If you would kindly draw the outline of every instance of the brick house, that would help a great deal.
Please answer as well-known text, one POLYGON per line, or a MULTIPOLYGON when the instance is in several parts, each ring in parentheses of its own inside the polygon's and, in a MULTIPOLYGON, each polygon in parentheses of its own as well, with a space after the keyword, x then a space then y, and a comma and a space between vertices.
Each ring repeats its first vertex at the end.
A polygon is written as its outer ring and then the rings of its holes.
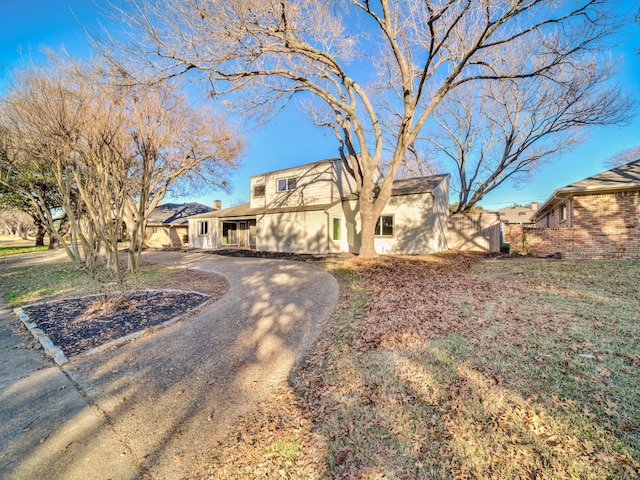
POLYGON ((558 189, 543 203, 534 216, 535 227, 523 227, 512 230, 510 240, 512 252, 542 256, 559 255, 566 258, 609 258, 640 259, 640 159, 617 167, 558 189))

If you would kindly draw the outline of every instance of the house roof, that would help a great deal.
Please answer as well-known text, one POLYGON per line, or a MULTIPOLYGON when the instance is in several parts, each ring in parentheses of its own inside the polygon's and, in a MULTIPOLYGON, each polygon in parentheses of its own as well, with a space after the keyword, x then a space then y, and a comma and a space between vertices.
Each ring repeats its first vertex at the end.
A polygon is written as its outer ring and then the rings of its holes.
POLYGON ((254 175, 250 178, 261 177, 267 175, 278 174, 283 173, 288 171, 299 170, 300 168, 311 167, 318 165, 325 164, 329 164, 342 160, 338 157, 334 157, 336 158, 332 158, 315 161, 307 164, 299 165, 282 169, 274 170, 268 172, 264 172, 260 174, 254 175))
POLYGON ((193 219, 213 218, 232 218, 251 217, 267 213, 277 213, 296 212, 315 211, 324 210, 340 202, 335 202, 328 204, 322 204, 308 205, 289 207, 251 208, 249 203, 244 204, 220 210, 217 210, 197 215, 192 216, 193 219))
POLYGON ((528 207, 517 206, 515 207, 508 207, 498 210, 499 215, 502 222, 509 224, 532 223, 532 219, 538 209, 538 204, 534 202, 528 207))
POLYGON ((551 209, 558 204, 575 194, 600 192, 599 193, 640 189, 640 159, 619 166, 555 190, 538 211, 534 217, 534 220, 541 218, 551 209))
POLYGON ((258 212, 265 209, 251 209, 249 203, 243 204, 219 210, 214 210, 196 215, 193 215, 189 218, 196 218, 194 219, 205 218, 232 217, 252 216, 258 214, 258 212))
POLYGON ((179 204, 171 203, 160 205, 153 210, 149 216, 148 225, 188 225, 188 217, 198 214, 202 214, 206 212, 212 212, 212 208, 197 202, 190 202, 192 203, 179 204))
POLYGON ((438 185, 448 177, 448 174, 440 174, 442 175, 437 175, 398 180, 394 180, 392 187, 392 191, 391 195, 394 196, 416 194, 432 192, 438 185))

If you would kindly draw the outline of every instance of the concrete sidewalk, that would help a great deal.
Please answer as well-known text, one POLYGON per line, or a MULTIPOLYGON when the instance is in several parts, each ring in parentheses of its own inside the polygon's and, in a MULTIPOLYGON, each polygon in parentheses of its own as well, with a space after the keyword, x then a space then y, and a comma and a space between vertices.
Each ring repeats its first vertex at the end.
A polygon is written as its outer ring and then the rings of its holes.
POLYGON ((44 356, 41 349, 29 349, 24 347, 33 343, 27 332, 23 335, 17 332, 18 321, 7 308, 0 304, 0 478, 16 480, 33 479, 133 479, 140 478, 138 471, 134 468, 125 453, 126 447, 116 440, 108 429, 87 403, 69 379, 49 358, 44 356))

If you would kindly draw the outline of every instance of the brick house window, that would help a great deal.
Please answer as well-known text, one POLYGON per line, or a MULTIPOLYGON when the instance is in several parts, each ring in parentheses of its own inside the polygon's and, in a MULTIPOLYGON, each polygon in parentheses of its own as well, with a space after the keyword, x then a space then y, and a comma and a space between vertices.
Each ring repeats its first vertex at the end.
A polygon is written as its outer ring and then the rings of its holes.
POLYGON ((265 195, 265 185, 255 185, 253 191, 253 196, 256 197, 264 197, 265 195))
POLYGON ((207 221, 202 221, 198 222, 198 235, 203 236, 207 235, 208 233, 209 222, 207 221))
POLYGON ((560 209, 559 214, 560 221, 566 221, 567 219, 567 205, 568 204, 564 203, 560 205, 560 209))
POLYGON ((277 191, 279 192, 288 191, 296 189, 296 178, 294 177, 289 177, 291 178, 287 178, 279 179, 277 182, 277 191))

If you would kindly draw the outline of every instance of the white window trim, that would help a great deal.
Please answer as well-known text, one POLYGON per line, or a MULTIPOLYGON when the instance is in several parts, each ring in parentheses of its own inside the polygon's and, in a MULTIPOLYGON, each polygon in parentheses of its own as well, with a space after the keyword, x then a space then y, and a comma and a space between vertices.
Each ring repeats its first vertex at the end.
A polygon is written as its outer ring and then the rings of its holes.
POLYGON ((201 220, 197 221, 197 228, 198 236, 203 237, 203 236, 207 236, 209 233, 209 221, 199 221, 201 220), (203 226, 204 225, 206 225, 206 232, 202 234, 203 226))
POLYGON ((395 221, 395 215, 391 214, 388 214, 384 215, 380 215, 378 219, 377 220, 374 235, 377 238, 393 238, 395 235, 396 228, 395 221), (391 217, 391 221, 392 229, 393 233, 390 235, 383 235, 382 232, 382 226, 381 222, 383 217, 391 217), (380 228, 380 234, 376 233, 378 232, 378 228, 380 228))
POLYGON ((283 177, 285 178, 280 178, 276 180, 276 190, 278 193, 282 193, 295 190, 297 188, 297 184, 298 178, 296 177, 283 177), (285 187, 284 189, 280 189, 280 184, 281 180, 285 182, 285 187), (291 188, 291 187, 291 183, 293 183, 295 187, 291 188))

